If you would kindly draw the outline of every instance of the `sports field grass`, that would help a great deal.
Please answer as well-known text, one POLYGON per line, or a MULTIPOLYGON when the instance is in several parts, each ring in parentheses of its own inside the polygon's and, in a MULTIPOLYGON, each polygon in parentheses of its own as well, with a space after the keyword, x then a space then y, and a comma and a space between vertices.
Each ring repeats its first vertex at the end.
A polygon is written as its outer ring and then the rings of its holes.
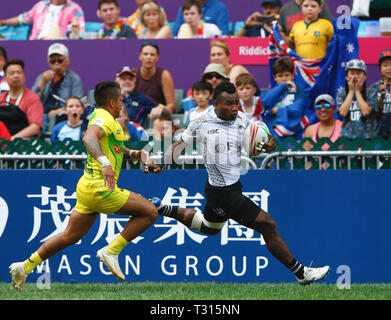
POLYGON ((296 283, 264 283, 258 284, 250 283, 246 284, 230 283, 215 283, 211 282, 195 283, 160 283, 152 282, 130 283, 51 283, 50 289, 38 289, 36 283, 26 283, 24 290, 21 292, 11 289, 11 283, 0 282, 0 300, 119 300, 391 300, 391 284, 352 284, 350 289, 340 289, 334 284, 314 284, 307 286, 302 286, 296 283))

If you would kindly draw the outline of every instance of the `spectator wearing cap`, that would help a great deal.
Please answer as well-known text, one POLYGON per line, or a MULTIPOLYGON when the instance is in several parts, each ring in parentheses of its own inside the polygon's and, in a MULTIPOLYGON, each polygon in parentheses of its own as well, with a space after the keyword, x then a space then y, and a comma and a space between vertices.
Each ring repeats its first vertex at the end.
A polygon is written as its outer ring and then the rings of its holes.
MULTIPOLYGON (((298 21, 304 20, 304 16, 302 12, 301 4, 302 0, 292 0, 281 7, 279 18, 279 24, 280 30, 283 36, 288 37, 294 24, 298 21)), ((326 2, 322 0, 322 10, 319 15, 319 18, 325 19, 331 22, 334 18, 326 2)))
POLYGON ((7 62, 7 52, 4 47, 0 46, 0 93, 1 93, 5 91, 9 91, 9 87, 6 81, 4 76, 5 76, 4 68, 7 62))
POLYGON ((341 135, 350 139, 354 139, 358 137, 362 137, 369 139, 376 135, 377 123, 376 117, 378 109, 376 103, 367 99, 367 90, 366 86, 367 70, 367 66, 363 60, 353 59, 347 62, 345 67, 346 71, 346 83, 345 88, 339 90, 337 96, 337 101, 338 113, 343 119, 341 135))
MULTIPOLYGON (((328 94, 320 94, 315 100, 315 109, 316 115, 319 121, 318 122, 307 127, 304 132, 304 138, 310 138, 316 144, 320 138, 328 138, 331 142, 335 142, 341 135, 342 121, 334 118, 334 114, 336 109, 335 102, 332 96, 328 94)), ((310 150, 314 146, 308 141, 302 146, 306 150, 310 150)), ((326 151, 331 147, 327 143, 322 146, 322 150, 326 151)))
MULTIPOLYGON (((156 65, 160 57, 160 50, 158 44, 153 41, 146 41, 140 46, 139 59, 142 65, 136 68, 136 83, 135 92, 142 92, 160 104, 159 108, 164 108, 174 114, 176 109, 175 98, 175 91, 174 82, 170 72, 166 69, 159 67, 156 65)), ((155 118, 158 109, 154 109, 151 116, 155 118)))
POLYGON ((123 39, 138 38, 135 32, 124 20, 120 18, 120 8, 119 4, 117 0, 99 0, 98 5, 98 16, 103 20, 103 24, 102 28, 98 32, 98 39, 123 39))
POLYGON ((204 70, 203 75, 202 73, 201 81, 209 82, 212 86, 213 90, 222 82, 225 81, 229 81, 229 78, 223 65, 219 63, 210 63, 204 70))
POLYGON ((238 31, 235 35, 235 37, 255 37, 268 38, 271 32, 272 21, 279 19, 279 14, 282 4, 280 0, 264 0, 261 4, 263 11, 263 15, 258 11, 251 14, 246 20, 244 25, 238 31))
MULTIPOLYGON (((205 22, 215 24, 222 32, 222 34, 227 36, 230 34, 229 25, 229 14, 227 6, 222 2, 215 0, 200 0, 202 7, 203 19, 205 22)), ((182 5, 180 8, 179 6, 175 24, 172 30, 175 38, 178 34, 179 29, 184 22, 184 19, 182 9, 182 5)))
MULTIPOLYGON (((207 82, 211 85, 213 90, 211 95, 213 98, 213 91, 221 82, 225 81, 229 81, 229 78, 223 65, 219 63, 211 63, 206 66, 201 77, 201 81, 207 82)), ((187 97, 182 100, 182 105, 185 112, 188 112, 196 107, 193 97, 193 91, 191 88, 188 92, 187 97)), ((212 98, 209 104, 213 104, 212 98)))
MULTIPOLYGON (((140 125, 143 126, 146 118, 151 112, 155 108, 158 106, 158 103, 148 96, 141 92, 135 92, 136 80, 137 75, 135 69, 128 66, 124 66, 116 73, 116 77, 115 81, 119 83, 123 97, 123 102, 126 109, 129 121, 131 121, 140 125)), ((156 117, 159 115, 155 115, 156 117)))
POLYGON ((374 82, 368 89, 368 98, 371 103, 377 105, 378 109, 378 125, 377 134, 381 136, 385 139, 388 139, 391 135, 391 49, 386 49, 381 52, 379 59, 379 68, 381 76, 381 80, 374 82))
POLYGON ((44 106, 44 131, 46 128, 46 124, 48 119, 53 116, 58 116, 55 122, 57 123, 66 119, 66 114, 61 117, 58 115, 62 114, 66 99, 71 96, 75 96, 81 98, 85 96, 84 88, 80 76, 69 68, 70 60, 68 49, 64 44, 58 43, 54 43, 49 47, 47 56, 50 69, 45 71, 38 76, 31 90, 39 95, 44 106))
POLYGON ((43 106, 37 94, 32 91, 25 86, 26 77, 24 71, 24 63, 22 60, 12 59, 7 62, 5 69, 5 77, 10 88, 9 92, 3 92, 0 96, 0 121, 3 121, 12 137, 12 139, 17 138, 30 138, 36 136, 40 136, 41 129, 43 126, 43 106))
POLYGON ((69 0, 50 0, 48 1, 39 1, 28 11, 21 14, 15 17, 3 20, 0 20, 0 26, 5 25, 11 25, 15 26, 25 24, 32 25, 30 40, 43 39, 52 39, 67 38, 69 26, 77 24, 78 28, 81 32, 85 32, 85 23, 84 12, 80 5, 73 1, 69 0))

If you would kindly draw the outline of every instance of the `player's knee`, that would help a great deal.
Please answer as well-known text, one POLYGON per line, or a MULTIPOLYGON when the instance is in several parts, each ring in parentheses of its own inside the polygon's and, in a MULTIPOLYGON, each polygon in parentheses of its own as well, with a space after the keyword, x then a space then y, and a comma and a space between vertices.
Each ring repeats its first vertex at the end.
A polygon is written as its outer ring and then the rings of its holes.
POLYGON ((191 224, 191 228, 192 228, 201 232, 208 235, 218 235, 225 224, 225 221, 221 222, 211 222, 205 219, 204 215, 199 211, 197 210, 193 216, 191 224))
POLYGON ((154 206, 148 207, 148 210, 146 212, 146 217, 150 222, 152 224, 157 220, 158 216, 158 212, 156 207, 154 206))

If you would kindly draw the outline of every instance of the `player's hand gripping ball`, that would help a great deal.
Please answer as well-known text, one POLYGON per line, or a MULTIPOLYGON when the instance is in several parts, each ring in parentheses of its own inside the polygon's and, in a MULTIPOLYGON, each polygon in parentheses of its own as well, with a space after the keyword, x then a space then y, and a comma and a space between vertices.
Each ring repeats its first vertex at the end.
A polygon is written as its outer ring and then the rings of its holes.
POLYGON ((250 124, 246 129, 243 136, 243 147, 245 152, 250 156, 255 156, 260 154, 266 151, 263 147, 265 143, 269 142, 270 133, 269 129, 265 123, 261 121, 257 121, 250 124))

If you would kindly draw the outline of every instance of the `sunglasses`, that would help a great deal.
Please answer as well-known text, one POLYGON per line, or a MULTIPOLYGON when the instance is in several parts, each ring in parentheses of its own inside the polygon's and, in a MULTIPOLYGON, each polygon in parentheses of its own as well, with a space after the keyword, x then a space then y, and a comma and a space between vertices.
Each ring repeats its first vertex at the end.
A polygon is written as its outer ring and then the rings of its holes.
POLYGON ((159 53, 159 47, 157 43, 153 41, 145 41, 141 46, 140 50, 146 46, 150 46, 154 47, 157 51, 158 55, 159 53))
POLYGON ((212 80, 214 78, 218 79, 222 79, 225 78, 218 74, 208 74, 204 76, 205 79, 212 80))
POLYGON ((333 106, 332 105, 328 103, 326 104, 319 104, 315 105, 315 109, 317 110, 321 110, 322 108, 322 107, 326 109, 329 109, 333 106))
POLYGON ((63 58, 60 58, 56 59, 50 59, 49 62, 50 64, 54 64, 57 63, 61 64, 63 63, 65 59, 63 58))

